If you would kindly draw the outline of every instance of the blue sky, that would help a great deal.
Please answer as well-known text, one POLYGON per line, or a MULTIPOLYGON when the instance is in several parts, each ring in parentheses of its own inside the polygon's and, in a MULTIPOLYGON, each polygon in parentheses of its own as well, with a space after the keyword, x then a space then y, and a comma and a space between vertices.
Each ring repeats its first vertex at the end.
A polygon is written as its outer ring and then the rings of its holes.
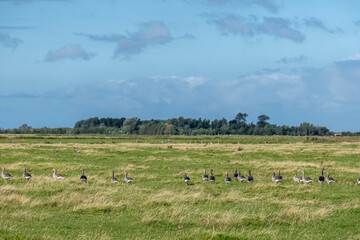
POLYGON ((360 131, 360 24, 360 1, 334 1, 228 0, 134 0, 130 1, 110 0, 0 0, 0 128, 15 128, 25 123, 35 127, 73 127, 76 121, 92 117, 138 117, 142 119, 165 119, 179 116, 211 119, 224 117, 230 120, 239 112, 247 113, 249 122, 257 122, 257 115, 266 114, 271 118, 269 122, 281 125, 298 125, 304 121, 327 127, 334 131, 360 131))

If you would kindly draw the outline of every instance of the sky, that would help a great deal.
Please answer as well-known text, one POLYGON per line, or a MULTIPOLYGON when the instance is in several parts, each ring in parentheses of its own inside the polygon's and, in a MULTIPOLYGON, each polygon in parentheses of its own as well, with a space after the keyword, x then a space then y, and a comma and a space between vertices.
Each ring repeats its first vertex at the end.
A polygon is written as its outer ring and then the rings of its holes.
POLYGON ((296 126, 304 122, 327 127, 333 131, 360 131, 360 13, 360 1, 322 0, 283 1, 277 0, 101 0, 0 0, 0 128, 16 128, 25 123, 33 127, 73 127, 76 121, 93 117, 138 117, 142 119, 167 119, 176 117, 212 119, 221 118, 232 119, 240 112, 248 114, 247 122, 256 122, 259 115, 264 114, 270 117, 271 124, 296 126))

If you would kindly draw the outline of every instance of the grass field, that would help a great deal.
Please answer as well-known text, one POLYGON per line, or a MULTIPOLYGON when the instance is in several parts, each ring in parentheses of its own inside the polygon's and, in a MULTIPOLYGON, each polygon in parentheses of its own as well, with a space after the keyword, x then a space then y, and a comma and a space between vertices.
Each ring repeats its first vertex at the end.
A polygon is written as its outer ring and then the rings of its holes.
POLYGON ((356 184, 360 169, 360 138, 352 138, 256 137, 229 136, 225 137, 165 137, 161 138, 132 136, 126 137, 72 136, 0 135, 0 165, 14 177, 9 181, 0 180, 0 239, 7 239, 360 239, 360 186, 356 184), (292 181, 293 172, 303 170, 315 180, 320 174, 323 166, 337 182, 331 185, 315 182, 308 184, 299 184, 292 181), (245 176, 250 169, 255 179, 253 184, 236 182, 225 184, 224 179, 226 170, 232 173, 236 166, 245 176), (203 182, 201 176, 203 169, 214 169, 216 183, 203 182), (281 170, 284 179, 283 183, 275 184, 271 181, 271 172, 281 170), (62 180, 52 179, 53 167, 67 178, 62 180), (34 176, 30 181, 25 181, 22 177, 23 167, 34 176), (127 185, 123 180, 125 170, 135 180, 127 185), (79 182, 82 167, 89 180, 86 184, 79 182), (187 185, 182 182, 182 175, 185 171, 191 179, 191 184, 187 185), (120 183, 110 183, 112 169, 120 183))

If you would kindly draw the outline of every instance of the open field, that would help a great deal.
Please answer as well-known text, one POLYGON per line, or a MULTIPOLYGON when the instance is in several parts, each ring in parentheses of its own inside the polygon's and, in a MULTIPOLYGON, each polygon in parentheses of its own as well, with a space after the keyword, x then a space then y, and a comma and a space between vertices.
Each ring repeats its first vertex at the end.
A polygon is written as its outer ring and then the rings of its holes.
POLYGON ((360 138, 338 138, 270 137, 217 136, 179 137, 147 137, 135 136, 125 137, 0 135, 0 163, 14 178, 9 181, 0 180, 0 239, 301 239, 360 239, 360 186, 356 184, 360 169, 360 138), (315 182, 308 184, 299 184, 292 181, 293 171, 305 170, 306 174, 316 180, 321 172, 321 167, 325 168, 337 182, 331 185, 315 182), (232 172, 235 167, 245 175, 251 169, 255 183, 238 183, 224 184, 225 171, 232 172), (212 168, 217 181, 213 184, 201 180, 204 167, 208 172, 212 168), (271 172, 281 170, 284 179, 283 183, 275 184, 271 181, 271 172), (52 178, 52 167, 67 178, 57 181, 52 178), (23 167, 34 176, 28 183, 21 176, 23 167), (127 185, 123 180, 125 170, 135 180, 127 185), (182 181, 182 175, 185 171, 191 179, 191 184, 187 186, 182 181), (79 182, 82 167, 89 179, 87 183, 79 182), (112 169, 120 183, 110 183, 112 169))

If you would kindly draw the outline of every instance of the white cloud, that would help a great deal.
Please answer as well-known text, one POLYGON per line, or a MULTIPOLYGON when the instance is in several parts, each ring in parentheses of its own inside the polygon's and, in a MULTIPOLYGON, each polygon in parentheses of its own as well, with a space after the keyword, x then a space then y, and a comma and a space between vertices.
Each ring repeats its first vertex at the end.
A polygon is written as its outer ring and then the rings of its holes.
POLYGON ((360 61, 360 54, 355 54, 357 55, 350 56, 341 60, 342 61, 360 61))
POLYGON ((77 59, 88 60, 93 57, 94 57, 94 53, 88 52, 83 49, 80 45, 68 45, 63 47, 56 50, 52 50, 48 52, 46 56, 45 61, 49 62, 53 62, 65 59, 77 59))

